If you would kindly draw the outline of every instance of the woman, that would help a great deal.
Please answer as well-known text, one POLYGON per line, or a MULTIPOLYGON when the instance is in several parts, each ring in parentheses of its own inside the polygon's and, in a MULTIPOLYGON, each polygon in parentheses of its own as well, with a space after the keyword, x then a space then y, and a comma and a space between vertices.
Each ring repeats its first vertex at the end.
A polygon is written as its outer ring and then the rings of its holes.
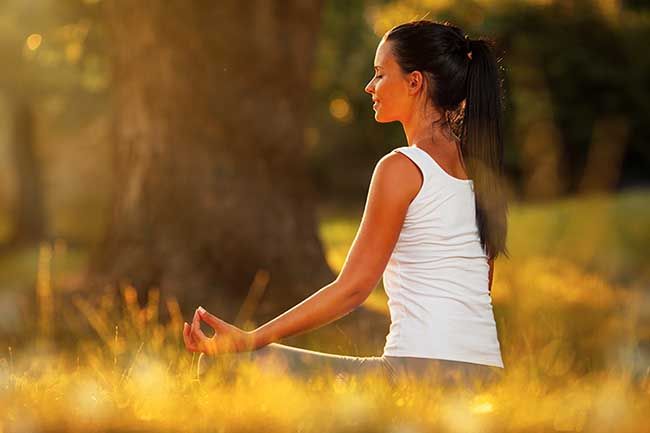
POLYGON ((507 206, 501 182, 503 155, 501 131, 501 93, 497 62, 487 41, 467 39, 462 30, 450 24, 422 20, 395 26, 382 37, 375 54, 375 75, 364 90, 372 96, 375 119, 381 123, 400 121, 409 145, 397 148, 380 159, 374 170, 361 225, 338 278, 296 306, 252 332, 243 331, 198 308, 191 325, 184 323, 184 341, 189 351, 200 352, 199 375, 203 374, 216 355, 238 353, 247 359, 262 360, 271 357, 282 360, 289 372, 308 377, 325 370, 352 375, 378 371, 392 381, 400 374, 421 376, 436 371, 444 382, 498 379, 503 366, 490 297, 494 259, 502 252, 506 257, 507 206), (276 343, 280 339, 323 326, 355 310, 369 295, 382 275, 392 321, 382 357, 343 356, 300 349, 276 343), (201 319, 217 331, 211 339, 204 335, 199 326, 201 319))

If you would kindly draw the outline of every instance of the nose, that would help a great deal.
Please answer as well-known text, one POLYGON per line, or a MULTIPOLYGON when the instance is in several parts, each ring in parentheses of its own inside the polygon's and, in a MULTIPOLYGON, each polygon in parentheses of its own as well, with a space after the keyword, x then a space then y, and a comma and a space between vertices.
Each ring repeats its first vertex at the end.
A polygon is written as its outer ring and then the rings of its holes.
POLYGON ((365 87, 364 89, 366 93, 372 94, 374 91, 374 87, 370 84, 372 84, 372 79, 365 87))

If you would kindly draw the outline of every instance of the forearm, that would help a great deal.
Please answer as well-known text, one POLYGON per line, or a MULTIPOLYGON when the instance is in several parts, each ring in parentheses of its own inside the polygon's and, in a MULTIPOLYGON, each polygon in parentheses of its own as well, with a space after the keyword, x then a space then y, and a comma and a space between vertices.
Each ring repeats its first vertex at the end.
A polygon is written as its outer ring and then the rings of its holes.
POLYGON ((253 332, 254 349, 260 348, 283 338, 301 334, 310 330, 316 329, 332 322, 346 315, 358 307, 362 302, 358 296, 354 295, 335 281, 327 285, 303 301, 272 320, 254 330, 253 332))
POLYGON ((493 272, 494 266, 493 259, 490 259, 488 263, 489 263, 489 277, 488 292, 491 293, 491 289, 493 277, 493 272))

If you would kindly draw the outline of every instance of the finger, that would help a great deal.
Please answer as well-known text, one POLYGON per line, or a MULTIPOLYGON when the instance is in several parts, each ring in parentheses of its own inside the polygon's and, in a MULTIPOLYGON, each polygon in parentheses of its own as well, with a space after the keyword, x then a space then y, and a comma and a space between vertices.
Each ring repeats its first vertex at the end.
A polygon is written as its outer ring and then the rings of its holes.
POLYGON ((191 330, 191 326, 186 322, 184 322, 183 333, 183 337, 186 344, 190 344, 192 343, 191 330))
POLYGON ((195 311, 191 325, 191 330, 190 334, 193 338, 193 334, 198 327, 200 330, 200 320, 198 315, 198 311, 195 311))
POLYGON ((190 333, 191 329, 190 325, 185 322, 184 324, 183 335, 184 342, 187 349, 193 352, 197 351, 197 349, 195 346, 194 342, 192 341, 190 333))
POLYGON ((194 327, 191 329, 190 334, 194 341, 197 342, 201 341, 204 337, 206 337, 200 327, 194 327))
POLYGON ((191 331, 191 335, 193 339, 193 341, 199 345, 206 342, 204 341, 208 340, 208 338, 203 332, 200 328, 197 328, 191 331))
POLYGON ((198 336, 203 336, 207 338, 203 332, 201 328, 201 321, 200 312, 198 308, 194 316, 192 325, 191 334, 192 339, 196 342, 200 341, 198 336))
POLYGON ((192 352, 197 352, 198 350, 196 344, 191 335, 191 327, 189 324, 185 323, 184 325, 184 329, 183 334, 185 345, 188 350, 192 352))
POLYGON ((200 307, 196 309, 194 315, 193 320, 199 328, 200 326, 200 308, 202 307, 200 307))
POLYGON ((208 312, 204 309, 201 306, 198 311, 200 318, 213 328, 218 332, 224 332, 228 330, 230 326, 228 323, 220 319, 208 312))
POLYGON ((187 339, 189 335, 188 330, 189 330, 189 326, 186 321, 183 325, 183 330, 182 332, 184 340, 187 344, 187 339))
MULTIPOLYGON (((198 311, 195 311, 191 325, 191 331, 198 329, 200 330, 201 328, 201 324, 200 317, 198 311)), ((194 338, 191 333, 189 334, 194 338)))

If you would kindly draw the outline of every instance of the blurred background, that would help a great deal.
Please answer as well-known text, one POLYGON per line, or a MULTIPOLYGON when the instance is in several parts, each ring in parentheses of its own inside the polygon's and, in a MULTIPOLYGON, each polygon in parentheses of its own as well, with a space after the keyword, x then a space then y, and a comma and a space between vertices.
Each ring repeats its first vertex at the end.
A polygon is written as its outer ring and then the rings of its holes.
MULTIPOLYGON (((394 25, 414 19, 450 20, 473 38, 495 39, 503 75, 507 185, 511 199, 509 244, 512 259, 497 259, 492 295, 505 364, 524 367, 551 380, 596 369, 625 368, 639 381, 647 381, 650 355, 650 59, 646 54, 650 33, 650 2, 641 0, 356 0, 219 2, 87 0, 5 0, 0 3, 0 53, 4 66, 0 71, 0 354, 39 341, 74 346, 83 335, 111 340, 122 303, 136 323, 164 322, 168 340, 178 344, 182 324, 199 304, 226 320, 250 329, 286 310, 336 278, 359 225, 374 164, 387 152, 406 143, 400 123, 375 123, 371 99, 362 89, 372 77, 375 50, 381 36, 394 25)), ((289 338, 284 343, 354 355, 380 355, 388 328, 386 300, 381 283, 362 307, 339 321, 307 335, 289 338)), ((126 353, 125 347, 114 345, 111 353, 126 353)))

